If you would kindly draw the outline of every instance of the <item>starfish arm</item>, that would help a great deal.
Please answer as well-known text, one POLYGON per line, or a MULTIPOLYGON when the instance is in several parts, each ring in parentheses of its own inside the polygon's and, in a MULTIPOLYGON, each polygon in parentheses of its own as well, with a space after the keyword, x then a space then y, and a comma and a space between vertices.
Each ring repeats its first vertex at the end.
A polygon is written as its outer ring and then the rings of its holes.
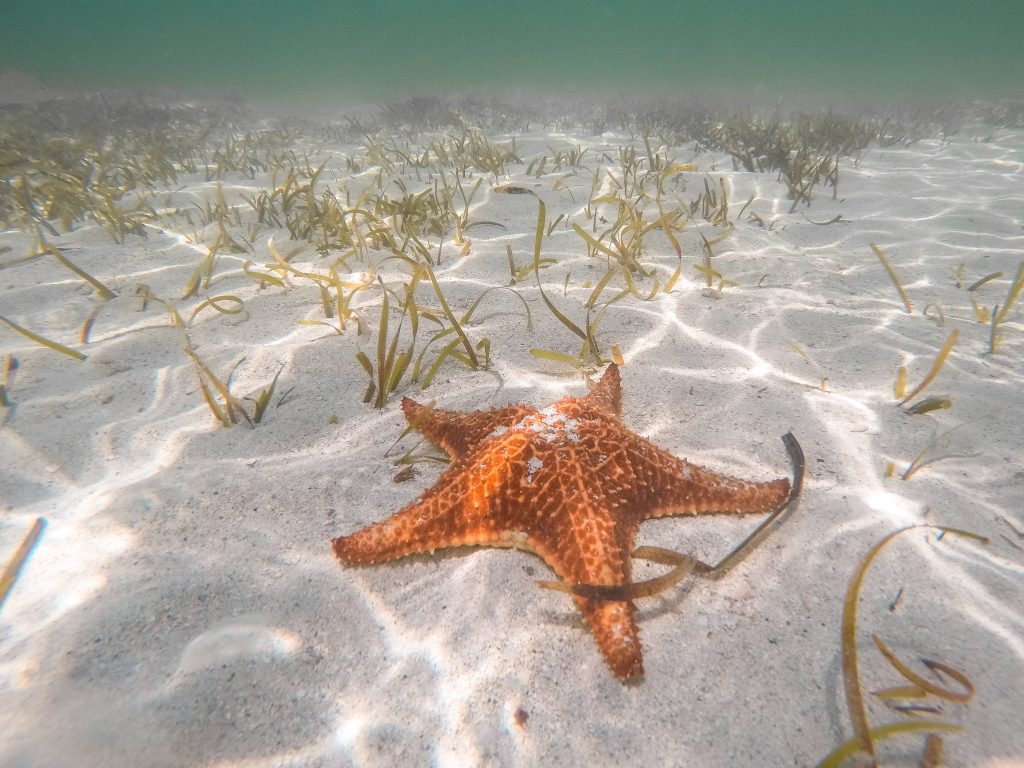
POLYGON ((455 465, 443 474, 436 489, 429 490, 422 499, 407 506, 391 517, 352 534, 334 539, 332 543, 335 554, 342 562, 354 564, 368 564, 386 561, 412 554, 463 545, 497 543, 500 538, 491 528, 483 516, 470 517, 466 515, 467 497, 479 494, 480 489, 471 489, 472 479, 464 473, 464 467, 455 465))
POLYGON ((387 561, 427 550, 432 551, 438 546, 435 542, 445 534, 446 529, 453 521, 452 509, 445 509, 435 498, 434 503, 414 503, 388 519, 370 526, 350 535, 332 539, 332 547, 339 560, 348 564, 369 564, 387 561))
POLYGON ((787 500, 790 490, 789 479, 781 479, 761 483, 744 481, 704 469, 661 449, 648 440, 626 429, 617 421, 594 419, 590 423, 580 444, 595 465, 588 475, 588 481, 600 487, 602 497, 610 500, 617 515, 635 516, 637 522, 652 518, 680 514, 723 513, 755 513, 769 511, 787 500))
POLYGON ((611 363, 599 381, 581 401, 587 404, 592 405, 607 414, 617 417, 621 416, 621 382, 618 368, 615 363, 611 363))
POLYGON ((643 657, 638 628, 635 617, 635 605, 629 601, 597 601, 584 598, 575 598, 579 610, 591 628, 598 646, 613 674, 622 681, 643 675, 643 657))
POLYGON ((725 513, 738 513, 745 514, 769 512, 785 502, 790 494, 790 480, 783 478, 766 482, 748 482, 707 470, 666 454, 671 460, 658 465, 654 487, 658 489, 657 496, 647 508, 643 516, 647 519, 682 514, 725 513))
POLYGON ((501 428, 506 430, 536 410, 521 405, 516 405, 485 411, 463 412, 446 411, 423 405, 409 398, 403 398, 402 409, 408 421, 429 440, 443 449, 454 459, 462 458, 483 440, 501 428))
MULTIPOLYGON (((559 515, 557 523, 540 531, 528 539, 528 546, 545 560, 560 578, 575 584, 621 585, 629 581, 631 568, 630 558, 636 525, 630 521, 617 518, 602 504, 588 506, 580 505, 567 514, 559 515)), ((596 642, 610 669, 621 680, 643 675, 643 657, 634 605, 631 601, 608 601, 574 597, 577 608, 592 631, 596 642)), ((558 489, 558 477, 550 477, 555 497, 564 497, 564 488, 558 489)), ((557 475, 563 477, 565 473, 560 470, 557 475)))
POLYGON ((516 515, 520 510, 509 509, 507 501, 512 495, 511 488, 520 486, 527 472, 520 457, 528 443, 522 435, 510 434, 507 438, 493 440, 491 450, 475 452, 455 461, 423 495, 391 517, 348 536, 332 540, 334 551, 342 562, 366 564, 385 561, 416 553, 466 545, 522 546, 524 527, 516 515))

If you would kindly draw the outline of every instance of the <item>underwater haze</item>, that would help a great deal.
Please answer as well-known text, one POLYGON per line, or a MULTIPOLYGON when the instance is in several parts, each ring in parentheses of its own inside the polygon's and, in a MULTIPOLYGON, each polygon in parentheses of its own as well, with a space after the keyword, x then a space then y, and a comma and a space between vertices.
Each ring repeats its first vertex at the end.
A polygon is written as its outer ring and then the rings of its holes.
POLYGON ((377 2, 230 2, 98 0, 90 3, 49 1, 7 4, 0 32, 0 71, 13 69, 39 79, 51 88, 148 89, 235 95, 248 99, 311 104, 332 99, 375 103, 425 93, 515 93, 645 96, 727 95, 764 100, 809 98, 828 101, 925 102, 1001 97, 1020 94, 1024 52, 1018 38, 1024 26, 1024 4, 1018 0, 985 0, 972 4, 942 0, 843 2, 735 0, 731 2, 541 2, 537 0, 497 2, 381 0, 377 2))

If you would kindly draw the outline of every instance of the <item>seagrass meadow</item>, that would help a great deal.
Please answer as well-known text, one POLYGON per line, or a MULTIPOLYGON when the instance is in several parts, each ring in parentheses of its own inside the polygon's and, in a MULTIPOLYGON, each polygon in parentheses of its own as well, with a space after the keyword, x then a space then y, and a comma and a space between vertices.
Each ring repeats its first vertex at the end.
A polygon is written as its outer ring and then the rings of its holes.
POLYGON ((174 99, 108 91, 5 105, 0 113, 0 488, 0 706, 6 726, 0 754, 3 765, 542 765, 551 764, 1011 766, 1024 760, 1018 708, 1024 683, 1024 470, 1020 424, 1024 414, 1024 101, 1002 98, 847 110, 763 108, 721 100, 417 96, 310 118, 233 99, 174 99), (622 377, 622 421, 663 449, 717 472, 764 482, 790 473, 778 436, 793 432, 804 451, 802 494, 724 574, 662 576, 674 553, 716 563, 747 537, 761 518, 724 515, 655 519, 640 527, 636 569, 623 594, 635 598, 646 674, 624 684, 608 672, 572 602, 585 586, 556 582, 544 562, 526 552, 489 548, 439 550, 368 568, 342 567, 328 542, 385 519, 433 486, 450 459, 405 423, 403 397, 453 412, 550 403, 585 392, 614 362, 622 377))

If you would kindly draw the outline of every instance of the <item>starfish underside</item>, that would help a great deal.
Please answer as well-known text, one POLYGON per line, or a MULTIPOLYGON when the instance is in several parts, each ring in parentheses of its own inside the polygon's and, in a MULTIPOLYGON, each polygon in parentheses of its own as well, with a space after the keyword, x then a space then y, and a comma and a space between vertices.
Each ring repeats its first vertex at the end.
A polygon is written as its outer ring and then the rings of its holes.
MULTIPOLYGON (((752 483, 713 473, 672 455, 627 429, 620 420, 621 395, 619 370, 613 363, 587 396, 564 399, 539 411, 520 404, 481 412, 450 412, 430 408, 405 398, 401 407, 412 425, 451 455, 452 463, 432 488, 389 519, 332 542, 337 557, 347 564, 369 564, 436 549, 466 545, 509 546, 535 552, 566 582, 590 585, 624 585, 631 581, 631 555, 637 527, 646 519, 681 514, 770 512, 786 502, 790 493, 789 479, 752 483)), ((612 672, 622 680, 643 674, 642 653, 632 600, 605 600, 576 596, 572 599, 591 628, 612 672)))

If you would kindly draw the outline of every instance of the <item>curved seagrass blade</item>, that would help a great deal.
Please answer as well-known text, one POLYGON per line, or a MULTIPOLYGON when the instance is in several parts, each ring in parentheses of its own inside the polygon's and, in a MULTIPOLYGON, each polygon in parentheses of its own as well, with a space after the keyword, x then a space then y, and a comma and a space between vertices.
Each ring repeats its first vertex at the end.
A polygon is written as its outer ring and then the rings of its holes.
POLYGON ((643 559, 661 564, 675 566, 672 570, 662 576, 639 582, 631 582, 620 585, 602 585, 576 584, 560 581, 538 581, 538 585, 544 588, 567 593, 596 600, 615 601, 622 601, 655 595, 677 584, 693 571, 699 561, 689 556, 665 548, 645 546, 634 550, 632 554, 634 559, 643 559))

